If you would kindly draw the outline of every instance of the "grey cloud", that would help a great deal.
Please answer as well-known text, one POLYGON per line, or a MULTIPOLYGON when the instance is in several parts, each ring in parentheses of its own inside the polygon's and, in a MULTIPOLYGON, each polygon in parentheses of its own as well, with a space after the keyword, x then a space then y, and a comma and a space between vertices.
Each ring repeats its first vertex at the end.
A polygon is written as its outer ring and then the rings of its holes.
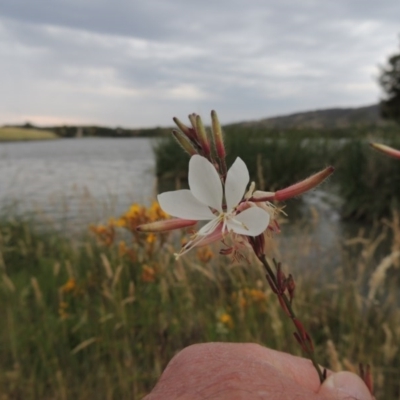
POLYGON ((383 62, 389 51, 395 51, 400 7, 398 0, 387 0, 379 3, 367 0, 314 1, 223 0, 216 2, 178 0, 108 1, 3 0, 0 4, 0 54, 8 54, 0 68, 0 85, 6 89, 9 98, 0 99, 0 107, 11 115, 48 115, 63 118, 133 126, 169 123, 171 115, 182 109, 186 113, 217 108, 225 122, 250 118, 257 118, 310 108, 368 104, 378 99, 379 89, 374 81, 378 63, 383 62))

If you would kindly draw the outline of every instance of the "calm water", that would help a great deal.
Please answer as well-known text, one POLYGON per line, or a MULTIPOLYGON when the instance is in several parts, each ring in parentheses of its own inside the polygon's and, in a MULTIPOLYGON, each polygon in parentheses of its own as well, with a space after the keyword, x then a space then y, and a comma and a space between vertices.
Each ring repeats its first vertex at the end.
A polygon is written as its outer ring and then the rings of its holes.
POLYGON ((51 221, 58 227, 71 229, 85 227, 90 222, 96 222, 123 212, 133 202, 149 203, 154 194, 154 163, 151 140, 147 139, 99 139, 83 138, 81 139, 61 139, 52 141, 30 142, 0 143, 0 206, 3 212, 29 213, 38 221, 51 221))

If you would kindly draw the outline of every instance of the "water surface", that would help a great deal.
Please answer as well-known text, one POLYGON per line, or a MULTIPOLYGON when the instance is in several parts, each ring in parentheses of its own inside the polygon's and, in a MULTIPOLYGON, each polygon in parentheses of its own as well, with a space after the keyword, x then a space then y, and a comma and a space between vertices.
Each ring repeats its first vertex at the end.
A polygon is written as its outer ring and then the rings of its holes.
POLYGON ((11 212, 29 213, 37 219, 43 218, 54 221, 57 225, 64 224, 80 226, 123 212, 132 202, 149 203, 154 194, 154 160, 150 139, 139 138, 131 139, 122 138, 118 139, 84 138, 80 139, 61 139, 53 141, 0 143, 0 206, 3 212, 11 208, 11 212))

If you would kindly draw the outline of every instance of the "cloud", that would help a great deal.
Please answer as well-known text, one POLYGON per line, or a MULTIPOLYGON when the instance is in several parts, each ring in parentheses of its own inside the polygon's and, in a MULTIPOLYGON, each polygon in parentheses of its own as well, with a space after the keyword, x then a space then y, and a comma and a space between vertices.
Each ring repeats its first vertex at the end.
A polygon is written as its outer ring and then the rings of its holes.
POLYGON ((256 118, 308 109, 369 104, 379 100, 379 88, 376 82, 379 63, 383 63, 389 54, 396 51, 400 5, 397 0, 385 0, 378 3, 370 0, 339 0, 335 2, 308 0, 255 0, 249 3, 244 0, 223 0, 216 2, 173 0, 149 0, 144 2, 93 0, 71 0, 67 2, 51 0, 5 0, 0 3, 0 54, 3 61, 0 66, 1 110, 0 123, 24 121, 39 115, 41 120, 132 126, 168 125, 173 115, 195 112, 209 113, 210 109, 217 109, 223 122, 256 118))

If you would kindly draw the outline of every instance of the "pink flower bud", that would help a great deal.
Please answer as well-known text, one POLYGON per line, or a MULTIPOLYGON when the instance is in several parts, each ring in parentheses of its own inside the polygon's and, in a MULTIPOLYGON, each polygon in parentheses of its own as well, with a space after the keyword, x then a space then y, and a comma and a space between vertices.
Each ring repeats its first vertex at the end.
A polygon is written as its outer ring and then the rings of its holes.
POLYGON ((171 219, 160 221, 158 221, 146 224, 140 225, 136 228, 137 231, 142 232, 152 232, 157 233, 179 229, 195 225, 198 222, 194 220, 189 220, 181 219, 175 218, 177 219, 171 219))
POLYGON ((183 123, 176 117, 174 117, 173 120, 178 127, 182 132, 188 139, 196 142, 197 138, 194 129, 187 126, 183 123))
POLYGON ((321 171, 298 183, 281 190, 278 190, 275 194, 274 199, 279 201, 283 201, 288 199, 302 194, 316 187, 332 174, 334 171, 334 167, 330 166, 321 171))
POLYGON ((226 154, 225 149, 221 127, 216 113, 214 110, 211 112, 212 124, 212 129, 214 140, 216 150, 217 154, 220 159, 225 159, 226 154))
POLYGON ((209 140, 204 126, 200 116, 198 114, 196 117, 196 130, 201 148, 202 150, 202 155, 208 158, 210 154, 211 150, 209 140))
POLYGON ((183 135, 179 131, 175 130, 173 130, 172 133, 173 136, 183 149, 191 156, 198 153, 196 151, 194 148, 187 137, 183 135))
POLYGON ((400 151, 388 146, 382 144, 376 143, 370 143, 370 146, 375 149, 387 155, 395 158, 400 159, 400 151))

